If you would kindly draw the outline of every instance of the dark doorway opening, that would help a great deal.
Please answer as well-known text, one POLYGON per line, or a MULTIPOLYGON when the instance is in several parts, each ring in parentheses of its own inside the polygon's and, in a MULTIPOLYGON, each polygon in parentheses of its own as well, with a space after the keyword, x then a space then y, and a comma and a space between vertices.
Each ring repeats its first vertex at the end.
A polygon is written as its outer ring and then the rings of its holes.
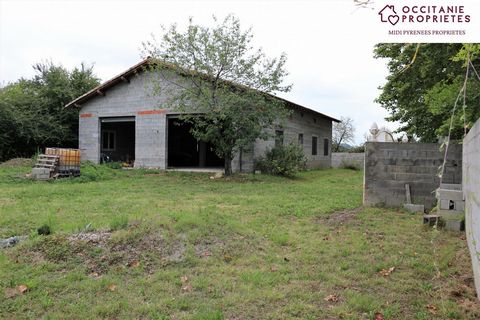
POLYGON ((115 117, 111 118, 102 118, 100 121, 101 128, 100 145, 101 156, 100 157, 101 162, 120 162, 133 166, 135 158, 135 117, 115 117))
POLYGON ((212 144, 195 139, 191 133, 192 125, 177 118, 168 118, 168 167, 199 168, 220 168, 224 167, 224 160, 215 154, 212 144))

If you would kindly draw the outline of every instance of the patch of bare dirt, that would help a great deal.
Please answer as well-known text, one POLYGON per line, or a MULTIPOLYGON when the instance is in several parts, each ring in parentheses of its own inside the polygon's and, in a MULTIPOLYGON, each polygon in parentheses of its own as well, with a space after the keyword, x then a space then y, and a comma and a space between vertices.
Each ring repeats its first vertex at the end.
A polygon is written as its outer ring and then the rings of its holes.
POLYGON ((112 268, 142 268, 145 272, 150 273, 165 266, 185 261, 187 253, 187 248, 191 245, 197 257, 206 259, 214 255, 221 256, 225 251, 226 246, 225 242, 215 237, 198 240, 190 244, 185 236, 178 235, 174 238, 165 238, 160 230, 135 230, 135 226, 118 232, 100 231, 84 232, 72 234, 67 236, 55 235, 46 237, 30 248, 18 253, 19 258, 34 264, 49 261, 57 263, 63 263, 75 265, 81 264, 87 266, 87 273, 98 279, 112 268))
POLYGON ((111 270, 139 270, 146 273, 151 274, 168 266, 185 263, 190 253, 201 259, 219 259, 228 262, 251 248, 243 237, 236 236, 226 241, 214 236, 203 237, 192 241, 184 234, 172 234, 165 230, 142 225, 131 224, 128 228, 112 232, 103 230, 76 233, 67 235, 56 234, 37 238, 34 242, 24 246, 19 246, 18 250, 10 250, 9 255, 13 261, 37 265, 41 265, 48 262, 56 264, 60 272, 81 266, 85 267, 86 274, 94 279, 100 279, 111 270))
POLYGON ((31 158, 15 158, 11 159, 2 163, 0 163, 0 167, 15 167, 32 166, 33 164, 33 162, 31 158))
POLYGON ((73 234, 67 237, 67 239, 71 242, 81 242, 79 241, 86 243, 96 246, 101 247, 106 247, 106 245, 111 236, 111 232, 104 231, 101 231, 97 232, 84 232, 73 234))
POLYGON ((356 217, 358 213, 362 210, 362 207, 357 207, 359 208, 349 209, 334 212, 325 216, 320 217, 319 220, 320 220, 330 226, 338 226, 348 224, 350 224, 356 221, 356 217))
POLYGON ((223 252, 226 246, 225 242, 219 238, 213 237, 214 238, 202 239, 201 241, 197 241, 194 245, 194 250, 197 257, 204 258, 208 258, 214 254, 219 252, 223 252))

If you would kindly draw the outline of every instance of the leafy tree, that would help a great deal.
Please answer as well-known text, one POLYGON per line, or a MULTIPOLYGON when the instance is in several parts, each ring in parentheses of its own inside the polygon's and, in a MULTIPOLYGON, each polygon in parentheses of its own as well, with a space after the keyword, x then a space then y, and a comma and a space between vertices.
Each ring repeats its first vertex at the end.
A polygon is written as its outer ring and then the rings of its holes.
POLYGON ((332 141, 332 145, 334 152, 339 152, 342 143, 354 143, 354 138, 355 128, 353 124, 353 120, 349 117, 341 117, 341 122, 335 123, 333 124, 332 141))
POLYGON ((399 121, 402 125, 396 132, 404 131, 409 135, 414 136, 425 142, 435 142, 439 136, 444 136, 448 135, 453 107, 465 80, 467 52, 472 63, 467 81, 465 119, 463 115, 463 94, 456 110, 453 123, 452 138, 459 139, 463 137, 464 129, 464 121, 468 128, 480 117, 480 82, 473 69, 480 71, 480 46, 476 44, 463 45, 459 44, 423 44, 419 45, 405 44, 377 44, 374 51, 376 58, 387 58, 389 74, 385 85, 381 88, 382 92, 376 101, 389 111, 390 115, 386 120, 393 121, 399 121))
POLYGON ((65 109, 64 105, 78 96, 98 85, 99 79, 94 76, 92 67, 81 66, 70 71, 60 66, 55 65, 51 62, 37 64, 33 66, 36 73, 32 79, 21 79, 0 89, 0 160, 21 156, 30 156, 45 146, 53 146, 74 147, 78 146, 78 109, 65 109))
POLYGON ((168 102, 169 107, 183 113, 182 119, 192 124, 192 134, 196 139, 213 143, 217 155, 225 159, 225 175, 231 174, 231 160, 236 152, 248 149, 257 138, 264 139, 272 135, 265 128, 270 127, 286 118, 288 112, 282 100, 275 98, 272 93, 289 91, 291 86, 282 84, 287 73, 284 68, 286 58, 283 53, 279 58, 268 59, 261 49, 254 50, 251 43, 252 39, 252 30, 241 31, 239 20, 230 14, 221 23, 214 17, 214 27, 197 26, 190 18, 187 30, 181 33, 174 24, 165 31, 158 45, 155 40, 144 43, 144 54, 156 59, 152 69, 160 73, 163 79, 171 82, 171 89, 161 87, 154 81, 155 93, 168 90, 171 98, 168 102), (172 77, 167 74, 173 65, 184 77, 172 77))

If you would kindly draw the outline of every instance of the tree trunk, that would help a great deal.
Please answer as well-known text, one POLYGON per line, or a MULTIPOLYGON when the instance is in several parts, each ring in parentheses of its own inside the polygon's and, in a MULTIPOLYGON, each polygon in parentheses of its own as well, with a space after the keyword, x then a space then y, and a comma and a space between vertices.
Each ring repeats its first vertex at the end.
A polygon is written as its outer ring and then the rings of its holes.
POLYGON ((338 152, 340 148, 340 145, 343 139, 345 132, 343 132, 337 144, 336 144, 334 152, 338 152))
POLYGON ((243 170, 242 169, 242 164, 243 160, 242 162, 243 154, 243 148, 240 148, 239 151, 239 171, 241 174, 243 170))
POLYGON ((224 168, 225 172, 225 176, 230 176, 232 173, 232 158, 230 154, 228 154, 224 156, 225 162, 224 168))

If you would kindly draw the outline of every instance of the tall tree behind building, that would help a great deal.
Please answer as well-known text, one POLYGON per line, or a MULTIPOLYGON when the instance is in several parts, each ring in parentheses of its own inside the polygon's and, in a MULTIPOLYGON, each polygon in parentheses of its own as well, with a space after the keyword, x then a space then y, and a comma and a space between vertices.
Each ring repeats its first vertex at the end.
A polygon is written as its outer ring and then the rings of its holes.
POLYGON ((333 151, 337 152, 341 151, 341 145, 349 143, 354 144, 354 138, 355 128, 353 124, 353 120, 349 117, 341 117, 341 122, 335 123, 333 125, 332 139, 332 143, 333 151))
POLYGON ((72 70, 68 70, 62 66, 56 65, 51 62, 34 64, 35 76, 31 79, 21 79, 0 89, 0 160, 5 160, 14 157, 29 157, 39 150, 47 146, 78 147, 78 109, 64 109, 65 104, 98 85, 100 80, 93 74, 93 67, 82 64, 72 70))

